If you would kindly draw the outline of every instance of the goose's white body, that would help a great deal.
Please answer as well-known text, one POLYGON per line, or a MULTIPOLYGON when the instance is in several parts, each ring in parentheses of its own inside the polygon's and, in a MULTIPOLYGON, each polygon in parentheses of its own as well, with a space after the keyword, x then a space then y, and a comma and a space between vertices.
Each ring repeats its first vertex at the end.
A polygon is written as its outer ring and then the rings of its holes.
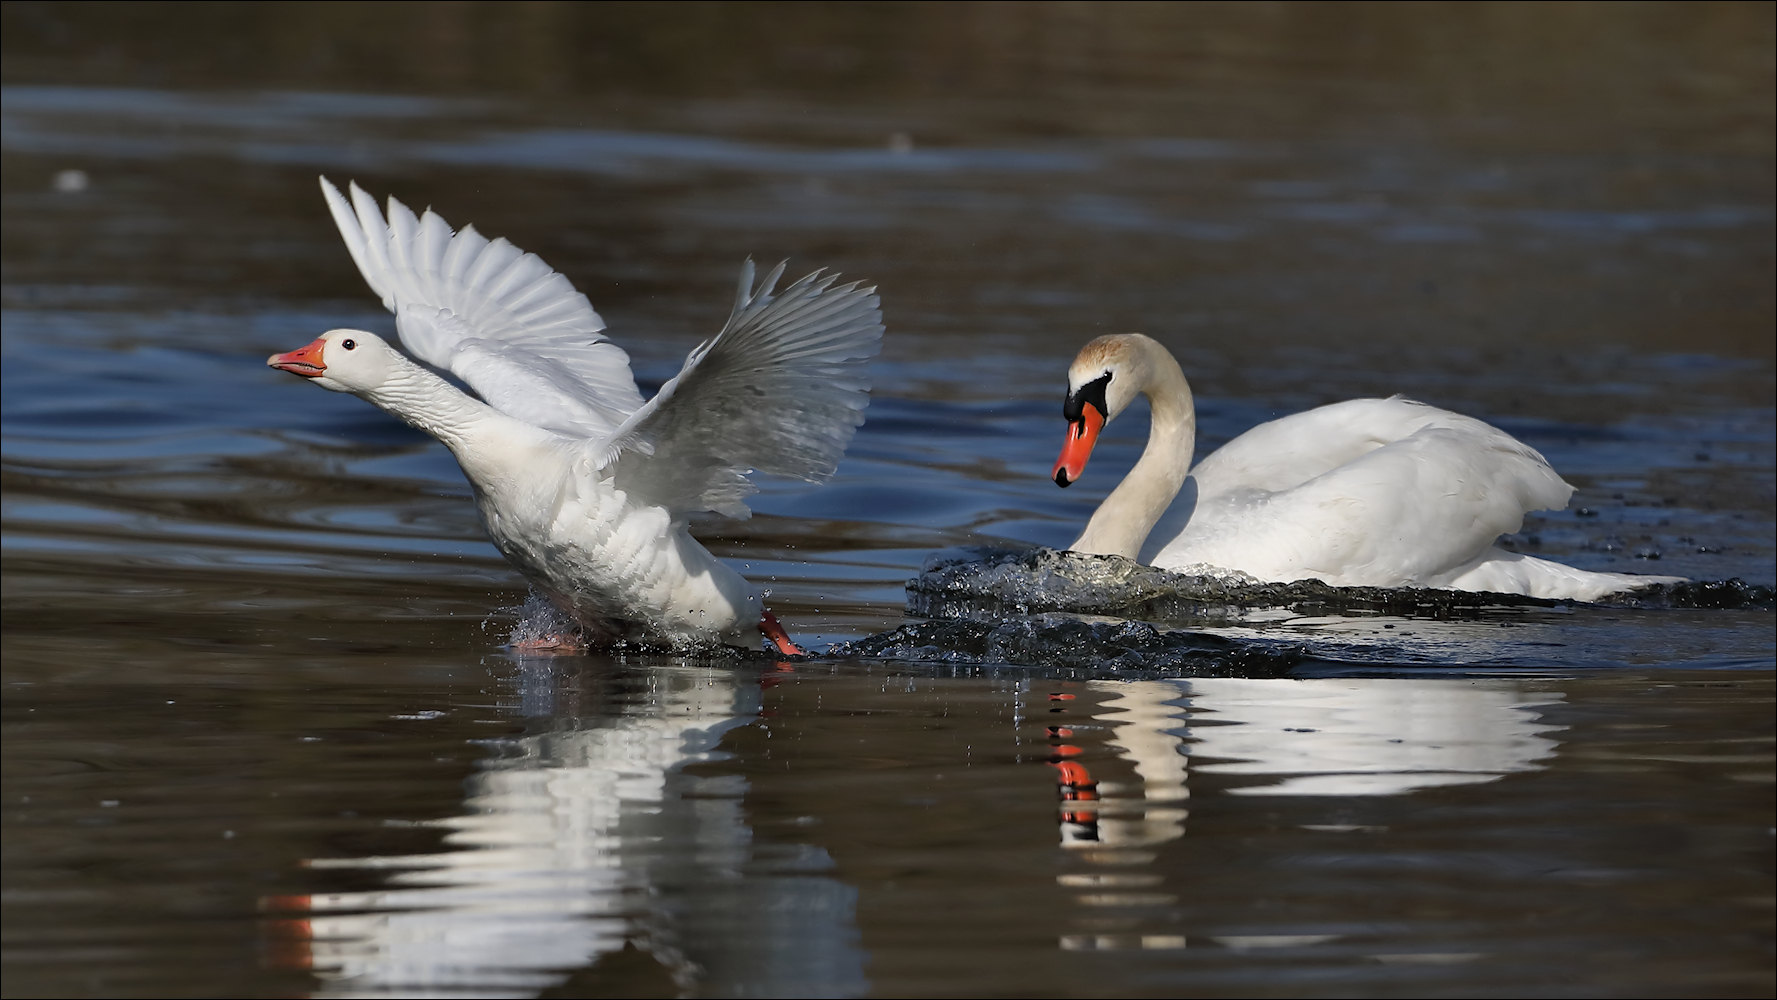
POLYGON ((600 467, 587 441, 541 430, 495 413, 485 414, 466 434, 439 435, 455 454, 474 488, 478 510, 494 546, 535 585, 575 619, 594 642, 616 639, 719 641, 741 645, 756 644, 763 607, 757 590, 689 535, 684 520, 666 508, 618 487, 611 469, 600 467))
POLYGON ((453 452, 474 489, 478 509, 496 547, 594 639, 757 643, 762 609, 758 591, 689 536, 685 516, 706 509, 746 518, 750 471, 764 471, 818 482, 832 474, 867 404, 867 369, 883 330, 874 290, 811 275, 774 294, 782 264, 755 288, 751 261, 744 266, 735 310, 721 332, 692 351, 680 373, 645 403, 636 388, 626 353, 602 336, 603 320, 565 278, 503 240, 488 241, 469 227, 458 234, 430 210, 420 217, 390 198, 388 220, 355 184, 351 204, 324 178, 321 186, 348 248, 370 286, 396 316, 401 343, 419 359, 464 381, 479 400, 362 330, 334 330, 300 351, 273 357, 270 363, 338 391, 350 391, 438 438, 453 452))
MULTIPOLYGON (((1195 410, 1188 385, 1169 352, 1148 337, 1125 335, 1101 338, 1088 345, 1070 371, 1069 418, 1081 409, 1080 394, 1102 380, 1097 397, 1112 418, 1138 394, 1148 395, 1154 413, 1148 448, 1124 482, 1106 499, 1072 549, 1141 558, 1162 569, 1236 571, 1272 583, 1314 579, 1341 586, 1415 586, 1583 600, 1677 578, 1590 572, 1500 549, 1498 536, 1520 530, 1527 511, 1565 508, 1573 491, 1538 452, 1480 420, 1398 397, 1346 401, 1260 424, 1190 467, 1195 435, 1195 410), (1157 542, 1143 544, 1165 511, 1169 529, 1157 542)), ((1065 451, 1055 473, 1064 486, 1069 452, 1065 451)), ((1069 449, 1087 439, 1070 431, 1069 449)))

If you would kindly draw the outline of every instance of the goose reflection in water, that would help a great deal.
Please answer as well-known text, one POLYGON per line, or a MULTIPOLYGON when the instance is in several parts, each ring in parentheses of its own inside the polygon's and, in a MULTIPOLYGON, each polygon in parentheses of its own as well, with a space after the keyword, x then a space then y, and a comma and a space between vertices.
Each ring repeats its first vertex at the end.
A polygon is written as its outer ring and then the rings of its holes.
MULTIPOLYGON (((1408 794, 1421 789, 1494 782, 1511 773, 1541 769, 1538 762, 1554 755, 1559 743, 1545 734, 1564 728, 1541 721, 1537 707, 1562 699, 1558 692, 1525 692, 1512 682, 1435 679, 1271 679, 1202 678, 1187 680, 1085 683, 1083 694, 1051 693, 1055 724, 1048 727, 1059 785, 1061 841, 1085 866, 1056 876, 1061 887, 1082 890, 1076 902, 1094 908, 1167 906, 1177 902, 1159 874, 1146 870, 1158 846, 1185 836, 1190 772, 1272 779, 1222 789, 1226 795, 1379 796, 1408 794), (1093 769, 1106 770, 1074 741, 1102 729, 1105 744, 1133 770, 1134 781, 1096 780, 1093 769), (1089 714, 1081 724, 1069 724, 1068 716, 1089 714)), ((1171 934, 1070 934, 1060 940, 1068 950, 1173 949, 1187 946, 1184 936, 1171 934)), ((1310 944, 1306 936, 1265 937, 1270 946, 1310 944)), ((1221 942, 1232 947, 1254 946, 1256 939, 1221 942)))
POLYGON ((468 783, 464 814, 440 822, 449 852, 310 861, 311 868, 387 870, 384 889, 279 899, 277 908, 307 910, 303 918, 278 924, 298 939, 278 946, 289 963, 309 967, 322 982, 316 996, 451 995, 533 997, 631 943, 652 956, 680 989, 719 995, 853 996, 866 989, 855 929, 855 890, 819 873, 832 864, 818 847, 760 866, 741 806, 747 783, 739 776, 703 778, 683 773, 685 765, 724 757, 716 748, 724 733, 758 718, 760 683, 732 669, 653 668, 632 678, 644 687, 596 716, 552 715, 550 670, 521 660, 529 676, 521 691, 533 732, 498 742, 468 783))

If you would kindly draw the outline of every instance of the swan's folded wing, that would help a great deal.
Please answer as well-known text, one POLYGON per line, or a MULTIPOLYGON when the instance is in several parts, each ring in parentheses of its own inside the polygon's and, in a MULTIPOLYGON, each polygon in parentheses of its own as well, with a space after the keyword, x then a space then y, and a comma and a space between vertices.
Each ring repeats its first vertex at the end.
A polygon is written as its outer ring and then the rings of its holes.
POLYGON ((1329 568, 1343 561, 1346 572, 1377 579, 1398 578, 1434 586, 1442 584, 1444 575, 1468 563, 1492 546, 1499 535, 1519 531, 1527 511, 1563 508, 1573 491, 1536 451, 1478 420, 1455 425, 1429 426, 1274 498, 1283 517, 1304 525, 1320 520, 1320 537, 1304 541, 1305 550, 1324 549, 1318 558, 1329 568))
POLYGON ((679 512, 711 510, 737 517, 749 516, 743 499, 756 490, 745 475, 754 470, 817 482, 832 475, 863 416, 868 400, 868 365, 878 352, 883 329, 877 295, 855 282, 835 287, 836 277, 813 273, 773 295, 782 263, 754 290, 752 261, 743 266, 735 309, 720 334, 692 351, 681 371, 619 429, 612 440, 617 486, 639 499, 679 512))
POLYGON ((1263 579, 1288 580, 1312 577, 1343 585, 1395 586, 1404 581, 1435 587, 1489 549, 1500 535, 1519 530, 1527 511, 1563 508, 1573 491, 1536 451, 1481 421, 1433 410, 1439 418, 1407 436, 1377 448, 1301 484, 1273 492, 1256 489, 1205 497, 1184 533, 1154 558, 1162 567, 1197 562, 1242 569, 1263 579))
POLYGON ((1276 492, 1296 487, 1393 442, 1402 440, 1430 425, 1468 427, 1478 440, 1500 433, 1479 420, 1397 396, 1348 400, 1285 416, 1249 429, 1198 462, 1191 472, 1202 496, 1213 496, 1235 488, 1276 492))
POLYGON ((350 202, 324 177, 320 183, 342 237, 368 284, 396 316, 402 344, 419 359, 457 375, 494 407, 518 419, 572 436, 604 439, 642 405, 625 352, 600 334, 605 325, 583 294, 536 256, 522 252, 503 239, 488 241, 469 226, 454 234, 446 222, 429 209, 420 217, 391 197, 386 221, 373 200, 354 183, 350 202))

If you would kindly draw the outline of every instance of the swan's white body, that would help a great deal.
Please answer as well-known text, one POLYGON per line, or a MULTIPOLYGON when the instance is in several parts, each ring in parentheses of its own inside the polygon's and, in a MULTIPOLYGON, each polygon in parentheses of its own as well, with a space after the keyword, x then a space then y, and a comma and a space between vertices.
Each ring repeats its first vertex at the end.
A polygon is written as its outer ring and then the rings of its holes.
POLYGON ((535 256, 466 228, 458 234, 429 209, 421 219, 391 197, 387 222, 369 197, 353 184, 351 204, 323 178, 322 189, 355 263, 396 319, 401 342, 420 360, 456 375, 482 397, 478 400, 369 333, 341 329, 269 362, 337 391, 352 392, 440 439, 460 461, 494 545, 595 640, 758 643, 762 610, 759 592, 688 535, 686 515, 706 509, 746 518, 753 470, 819 481, 832 474, 867 405, 867 365, 879 348, 882 329, 875 291, 812 274, 774 295, 782 264, 755 288, 751 261, 744 266, 735 310, 721 332, 692 351, 680 373, 645 403, 636 388, 626 353, 598 333, 605 325, 584 296, 535 256))
POLYGON ((1171 354, 1145 335, 1101 337, 1085 347, 1070 370, 1069 417, 1074 423, 1054 476, 1063 485, 1078 477, 1098 428, 1143 393, 1149 397, 1153 415, 1149 444, 1134 469, 1098 509, 1072 550, 1139 558, 1146 548, 1151 564, 1164 569, 1238 571, 1267 582, 1319 579, 1340 586, 1410 586, 1519 594, 1552 599, 1595 600, 1603 595, 1680 578, 1590 572, 1500 549, 1498 536, 1518 531, 1528 511, 1564 508, 1573 491, 1538 452, 1483 421, 1401 398, 1354 400, 1325 406, 1256 426, 1191 467, 1196 419, 1190 389, 1171 354), (1177 496, 1177 507, 1169 519, 1185 521, 1172 538, 1144 546, 1148 534, 1177 496))

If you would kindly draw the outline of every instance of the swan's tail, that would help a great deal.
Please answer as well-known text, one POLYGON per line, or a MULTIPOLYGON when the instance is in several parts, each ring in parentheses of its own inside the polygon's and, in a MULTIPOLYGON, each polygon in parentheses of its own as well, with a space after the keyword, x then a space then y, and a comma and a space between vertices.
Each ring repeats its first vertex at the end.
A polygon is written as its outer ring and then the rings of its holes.
POLYGON ((1470 566, 1447 579, 1441 586, 1449 589, 1522 594, 1543 599, 1595 601, 1605 596, 1652 585, 1685 582, 1683 577, 1592 572, 1546 560, 1493 548, 1470 566))

